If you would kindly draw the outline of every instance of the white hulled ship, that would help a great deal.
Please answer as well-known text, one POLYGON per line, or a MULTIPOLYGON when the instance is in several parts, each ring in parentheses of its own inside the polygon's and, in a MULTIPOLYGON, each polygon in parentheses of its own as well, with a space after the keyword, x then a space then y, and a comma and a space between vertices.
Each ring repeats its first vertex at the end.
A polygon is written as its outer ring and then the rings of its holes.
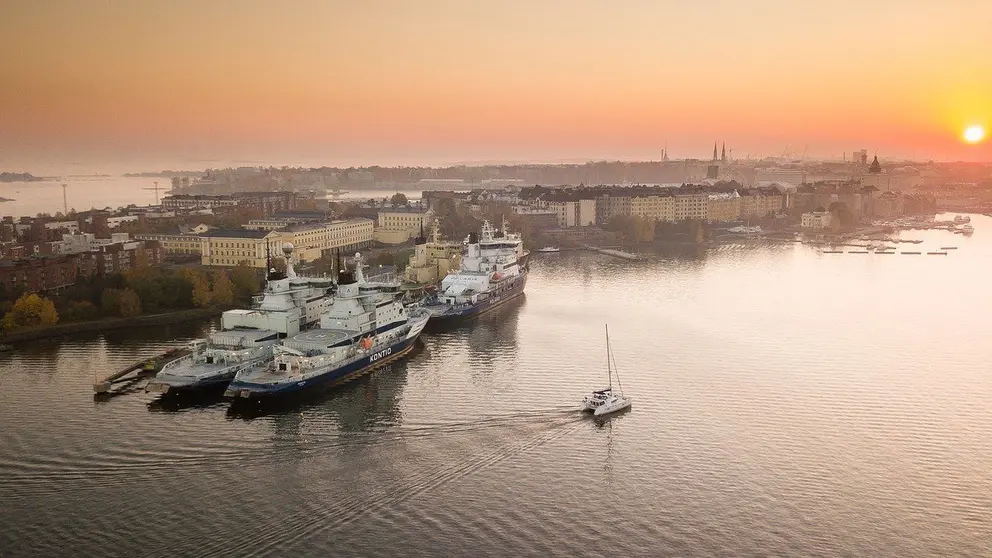
POLYGON ((520 261, 529 254, 523 250, 520 234, 508 233, 504 222, 502 231, 496 231, 489 222, 485 220, 479 235, 472 233, 467 238, 465 251, 459 271, 449 274, 443 279, 438 293, 426 301, 423 306, 431 313, 432 323, 442 324, 455 322, 476 316, 509 301, 523 293, 528 273, 527 266, 520 261))
POLYGON ((146 392, 164 393, 223 385, 231 381, 238 372, 273 359, 273 347, 283 338, 294 335, 318 323, 321 315, 332 306, 334 285, 331 278, 298 277, 291 261, 293 245, 287 242, 283 247, 287 271, 279 272, 272 268, 268 269, 266 285, 261 295, 254 297, 250 308, 225 311, 222 316, 221 328, 205 339, 199 339, 189 343, 190 354, 168 363, 146 386, 146 392))
POLYGON ((357 377, 387 362, 401 357, 410 350, 430 317, 427 311, 414 307, 408 310, 402 299, 399 281, 370 282, 365 279, 360 255, 356 254, 356 268, 354 273, 344 270, 339 272, 338 289, 331 309, 320 319, 320 327, 303 332, 284 340, 274 348, 273 361, 240 371, 225 392, 226 396, 244 400, 269 398, 323 386, 335 385, 357 377))

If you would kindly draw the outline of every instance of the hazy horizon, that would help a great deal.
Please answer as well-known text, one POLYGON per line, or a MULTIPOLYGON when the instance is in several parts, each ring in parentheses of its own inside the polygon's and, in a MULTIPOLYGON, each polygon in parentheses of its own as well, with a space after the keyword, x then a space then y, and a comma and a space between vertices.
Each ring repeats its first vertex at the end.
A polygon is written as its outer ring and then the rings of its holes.
POLYGON ((658 160, 666 144, 671 158, 708 158, 714 141, 725 142, 734 158, 780 156, 839 159, 859 148, 893 160, 992 161, 989 141, 968 145, 961 136, 968 125, 992 126, 992 57, 988 57, 986 22, 992 20, 992 4, 965 0, 938 3, 920 0, 888 5, 865 5, 849 0, 811 7, 784 0, 673 5, 634 0, 607 7, 592 0, 482 3, 434 0, 409 4, 381 1, 357 3, 308 0, 292 2, 136 2, 125 4, 88 1, 8 0, 0 24, 0 45, 7 54, 0 62, 0 170, 47 174, 152 171, 214 161, 264 165, 391 166, 442 166, 468 161, 658 160))

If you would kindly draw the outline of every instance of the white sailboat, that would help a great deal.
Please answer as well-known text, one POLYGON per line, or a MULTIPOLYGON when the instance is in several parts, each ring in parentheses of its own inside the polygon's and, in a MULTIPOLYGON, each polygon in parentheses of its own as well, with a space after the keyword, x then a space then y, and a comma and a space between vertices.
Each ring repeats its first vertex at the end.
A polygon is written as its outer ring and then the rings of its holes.
POLYGON ((583 398, 583 411, 591 411, 596 417, 613 413, 629 408, 632 403, 632 398, 623 395, 619 377, 612 354, 609 338, 607 324, 606 328, 607 358, 608 378, 609 384, 607 388, 593 391, 591 395, 583 398), (612 388, 612 378, 615 372, 617 376, 619 393, 614 392, 612 388))

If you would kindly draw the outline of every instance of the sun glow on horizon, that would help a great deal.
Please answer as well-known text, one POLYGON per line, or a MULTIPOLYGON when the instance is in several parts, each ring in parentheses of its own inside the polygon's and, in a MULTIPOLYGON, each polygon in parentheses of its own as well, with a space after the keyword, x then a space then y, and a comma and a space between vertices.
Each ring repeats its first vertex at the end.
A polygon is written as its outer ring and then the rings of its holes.
POLYGON ((980 142, 985 138, 985 131, 983 127, 979 125, 974 125, 968 127, 964 132, 963 137, 966 142, 973 144, 980 142))

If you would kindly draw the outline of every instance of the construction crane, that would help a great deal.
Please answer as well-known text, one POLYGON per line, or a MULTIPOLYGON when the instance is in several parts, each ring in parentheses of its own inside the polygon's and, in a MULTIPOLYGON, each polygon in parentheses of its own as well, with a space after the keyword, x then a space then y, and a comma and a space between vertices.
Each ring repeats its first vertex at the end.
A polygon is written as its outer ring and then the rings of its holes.
POLYGON ((161 188, 159 187, 159 183, 158 181, 154 181, 154 187, 150 188, 142 188, 145 190, 154 190, 155 192, 156 201, 156 205, 159 205, 159 191, 161 190, 165 190, 165 188, 161 188))

